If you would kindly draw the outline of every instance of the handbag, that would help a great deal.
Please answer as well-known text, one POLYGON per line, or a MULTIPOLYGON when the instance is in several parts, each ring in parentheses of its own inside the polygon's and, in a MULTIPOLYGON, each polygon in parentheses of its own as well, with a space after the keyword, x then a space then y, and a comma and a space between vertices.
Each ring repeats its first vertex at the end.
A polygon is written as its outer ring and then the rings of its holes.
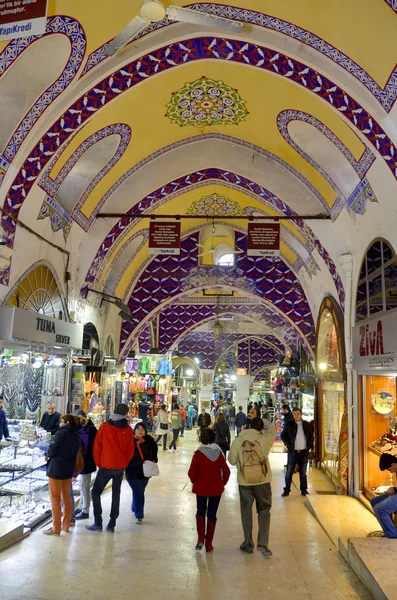
POLYGON ((157 464, 152 461, 146 459, 143 463, 143 471, 145 478, 149 478, 153 476, 159 476, 160 474, 159 468, 157 464))
POLYGON ((166 423, 160 423, 160 429, 163 430, 167 430, 168 432, 168 424, 166 423))
POLYGON ((85 462, 82 449, 81 444, 80 444, 75 460, 74 468, 73 473, 75 474, 79 474, 81 473, 85 466, 85 462))

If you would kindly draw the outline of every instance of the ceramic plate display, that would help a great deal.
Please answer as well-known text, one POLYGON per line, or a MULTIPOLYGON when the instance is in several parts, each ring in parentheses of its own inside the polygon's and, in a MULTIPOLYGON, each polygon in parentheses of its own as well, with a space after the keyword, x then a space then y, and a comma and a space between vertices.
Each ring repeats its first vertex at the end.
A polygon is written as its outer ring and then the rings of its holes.
POLYGON ((381 414, 386 415, 393 411, 395 404, 395 399, 390 393, 381 391, 376 394, 372 395, 372 405, 375 411, 381 414))

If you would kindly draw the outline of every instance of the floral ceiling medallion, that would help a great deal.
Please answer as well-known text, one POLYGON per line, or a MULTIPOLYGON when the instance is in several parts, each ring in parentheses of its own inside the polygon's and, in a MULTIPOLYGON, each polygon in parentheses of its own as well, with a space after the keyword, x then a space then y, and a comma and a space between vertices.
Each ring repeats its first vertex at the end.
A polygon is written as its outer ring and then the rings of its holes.
POLYGON ((167 105, 167 115, 173 123, 183 126, 224 125, 237 125, 244 120, 248 112, 245 106, 246 102, 241 99, 237 90, 230 87, 220 80, 217 81, 204 77, 186 84, 179 90, 173 93, 171 100, 167 105))
POLYGON ((188 215, 219 216, 245 216, 245 214, 237 202, 225 196, 213 193, 193 202, 187 211, 188 215))

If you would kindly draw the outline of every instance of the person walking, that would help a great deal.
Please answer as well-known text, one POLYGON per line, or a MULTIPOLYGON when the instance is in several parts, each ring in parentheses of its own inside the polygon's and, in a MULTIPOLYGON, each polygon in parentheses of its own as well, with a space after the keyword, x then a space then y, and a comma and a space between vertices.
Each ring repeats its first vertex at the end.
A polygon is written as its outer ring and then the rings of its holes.
POLYGON ((182 406, 180 409, 181 419, 182 425, 180 431, 180 437, 184 437, 184 430, 186 427, 186 414, 187 410, 186 408, 182 406))
POLYGON ((308 454, 313 445, 313 432, 310 424, 302 419, 302 412, 300 408, 296 407, 292 410, 293 415, 293 419, 287 420, 281 433, 281 438, 288 450, 288 455, 287 470, 285 478, 285 485, 282 497, 289 496, 291 489, 292 478, 296 463, 299 467, 300 485, 301 495, 306 496, 308 492, 307 487, 307 474, 308 454))
POLYGON ((178 452, 177 448, 176 443, 178 439, 179 433, 182 423, 181 414, 179 409, 178 404, 174 404, 173 409, 171 413, 171 423, 173 438, 169 447, 169 452, 178 452))
POLYGON ((73 415, 67 414, 61 417, 58 430, 54 436, 47 450, 46 455, 47 464, 46 473, 49 479, 49 489, 52 512, 52 526, 43 532, 45 535, 55 535, 59 536, 62 531, 68 532, 72 516, 73 509, 71 495, 71 491, 72 479, 75 466, 76 457, 80 447, 80 439, 76 431, 76 422, 73 415), (63 518, 61 521, 61 501, 63 505, 63 518))
POLYGON ((119 512, 121 485, 125 469, 132 459, 134 452, 134 434, 127 421, 128 409, 127 404, 120 404, 115 407, 114 413, 110 415, 109 421, 102 424, 99 429, 95 439, 93 453, 95 464, 99 467, 92 491, 92 497, 94 513, 94 524, 85 528, 91 531, 102 531, 102 516, 101 495, 108 482, 112 479, 112 497, 110 519, 106 529, 110 532, 114 532, 119 512))
POLYGON ((193 422, 195 414, 195 410, 192 404, 189 404, 187 410, 187 426, 188 430, 191 430, 193 426, 193 422))
POLYGON ((167 442, 169 425, 168 422, 168 415, 165 404, 162 404, 158 412, 158 424, 156 433, 157 437, 155 441, 156 445, 160 442, 161 438, 163 438, 163 451, 167 451, 167 442))
POLYGON ((158 462, 158 448, 152 436, 148 434, 147 427, 143 421, 136 424, 134 431, 134 453, 132 458, 126 469, 126 479, 132 490, 132 499, 131 510, 135 515, 137 524, 142 524, 144 516, 145 490, 150 479, 144 475, 143 466, 144 461, 158 462))
POLYGON ((205 427, 209 427, 211 424, 211 418, 209 414, 207 413, 205 409, 202 409, 201 413, 198 418, 198 426, 200 429, 205 427))
POLYGON ((215 432, 208 428, 201 428, 200 439, 201 444, 193 456, 188 473, 189 478, 193 485, 192 491, 196 496, 197 511, 196 516, 196 524, 198 539, 195 550, 201 550, 205 544, 206 552, 211 552, 213 549, 212 541, 213 542, 217 519, 217 512, 222 494, 230 476, 230 470, 221 451, 215 441, 215 432))
POLYGON ((252 505, 255 499, 259 528, 257 542, 257 549, 266 558, 273 556, 269 546, 270 514, 272 499, 271 483, 272 475, 268 457, 272 443, 276 436, 277 431, 275 426, 268 421, 264 421, 260 418, 253 418, 251 424, 251 428, 242 431, 238 437, 233 441, 228 458, 230 464, 238 466, 238 477, 241 517, 244 536, 244 540, 240 547, 241 551, 252 554, 254 546, 252 535, 252 505))
POLYGON ((97 429, 91 419, 87 418, 86 414, 83 410, 79 409, 76 414, 76 419, 79 419, 80 426, 77 430, 78 435, 80 436, 84 444, 83 457, 84 455, 84 468, 78 476, 78 480, 80 489, 80 503, 75 515, 75 520, 83 520, 89 518, 89 511, 91 500, 91 492, 90 492, 92 473, 96 472, 96 466, 93 453, 94 444, 97 433, 97 429))
POLYGON ((292 412, 288 404, 283 404, 281 407, 281 412, 283 416, 283 426, 285 426, 288 421, 293 421, 294 419, 292 412))
POLYGON ((243 411, 242 406, 239 406, 239 411, 236 415, 234 421, 234 425, 236 429, 236 437, 238 437, 240 433, 243 428, 247 423, 247 417, 245 413, 243 411))
POLYGON ((230 445, 231 439, 229 426, 226 421, 224 413, 220 413, 217 418, 215 423, 212 429, 215 433, 215 442, 221 449, 226 459, 226 452, 230 449, 230 445))

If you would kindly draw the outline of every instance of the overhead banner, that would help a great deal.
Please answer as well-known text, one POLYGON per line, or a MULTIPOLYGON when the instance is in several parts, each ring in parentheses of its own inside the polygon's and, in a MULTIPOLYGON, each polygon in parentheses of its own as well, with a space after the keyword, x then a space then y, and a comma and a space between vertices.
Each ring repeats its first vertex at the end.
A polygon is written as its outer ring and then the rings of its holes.
POLYGON ((48 0, 0 0, 0 40, 3 40, 42 34, 45 32, 47 20, 47 6, 48 0))
POLYGON ((248 222, 247 256, 265 256, 272 257, 280 255, 280 223, 277 223, 273 222, 248 222))
POLYGON ((149 234, 149 254, 176 255, 180 255, 180 237, 181 225, 180 221, 169 221, 154 220, 150 221, 149 234))

